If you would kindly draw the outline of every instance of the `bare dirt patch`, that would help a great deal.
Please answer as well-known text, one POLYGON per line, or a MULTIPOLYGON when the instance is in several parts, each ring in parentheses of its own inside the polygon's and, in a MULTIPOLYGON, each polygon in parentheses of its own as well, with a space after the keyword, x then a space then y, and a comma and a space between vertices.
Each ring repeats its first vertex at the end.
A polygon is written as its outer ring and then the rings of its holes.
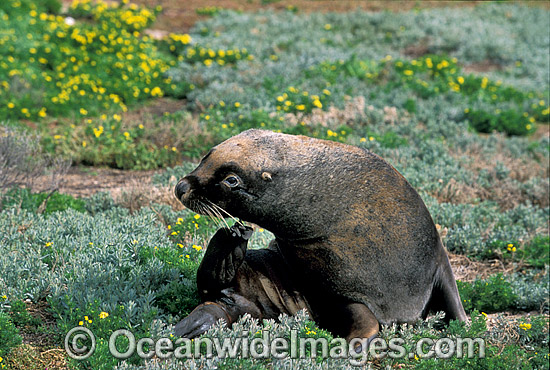
POLYGON ((469 64, 463 67, 463 71, 466 73, 483 73, 502 69, 502 65, 499 64, 492 61, 486 60, 481 62, 469 64))
POLYGON ((498 259, 478 261, 471 259, 466 256, 457 254, 450 253, 448 252, 449 259, 456 279, 467 282, 471 282, 477 279, 485 279, 498 273, 509 274, 516 271, 518 267, 515 265, 509 263, 505 263, 498 259))
MULTIPOLYGON (((61 193, 69 194, 76 197, 88 197, 98 192, 119 192, 130 187, 135 186, 136 182, 143 184, 150 184, 152 175, 163 170, 138 171, 118 170, 117 169, 93 167, 71 167, 61 182, 58 191, 61 193)), ((39 187, 34 190, 40 190, 39 187)))

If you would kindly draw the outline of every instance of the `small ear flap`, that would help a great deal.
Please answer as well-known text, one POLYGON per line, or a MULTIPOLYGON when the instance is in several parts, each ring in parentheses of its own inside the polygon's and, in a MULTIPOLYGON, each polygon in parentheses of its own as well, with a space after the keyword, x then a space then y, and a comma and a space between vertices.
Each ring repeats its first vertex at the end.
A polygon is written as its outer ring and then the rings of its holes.
POLYGON ((264 181, 272 181, 272 177, 271 173, 267 172, 263 172, 261 176, 264 181))

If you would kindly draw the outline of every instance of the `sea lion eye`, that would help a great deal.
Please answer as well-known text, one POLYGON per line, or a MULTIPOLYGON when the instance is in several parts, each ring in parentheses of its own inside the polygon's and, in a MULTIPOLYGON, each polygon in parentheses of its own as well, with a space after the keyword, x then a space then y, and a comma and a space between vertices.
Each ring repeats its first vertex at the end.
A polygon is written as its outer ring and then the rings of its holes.
POLYGON ((237 175, 232 174, 230 175, 229 175, 221 182, 230 188, 235 188, 241 184, 241 180, 240 179, 237 175))

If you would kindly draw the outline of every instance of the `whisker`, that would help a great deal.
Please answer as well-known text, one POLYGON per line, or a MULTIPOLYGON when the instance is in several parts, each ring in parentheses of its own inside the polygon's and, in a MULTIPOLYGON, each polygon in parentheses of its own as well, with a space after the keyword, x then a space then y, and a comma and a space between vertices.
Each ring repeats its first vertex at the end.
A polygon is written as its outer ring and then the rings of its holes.
POLYGON ((206 212, 212 219, 218 228, 222 228, 223 227, 222 223, 220 219, 220 216, 215 213, 209 205, 205 204, 203 205, 206 212))
POLYGON ((203 202, 201 201, 199 201, 199 205, 201 212, 202 212, 206 214, 213 220, 217 227, 221 227, 221 225, 219 221, 217 216, 212 213, 209 206, 203 202))
POLYGON ((217 227, 222 228, 225 224, 225 227, 229 228, 228 224, 227 223, 224 218, 219 211, 218 211, 208 203, 201 202, 201 203, 207 211, 207 212, 214 221, 216 223, 217 227))
POLYGON ((220 211, 226 214, 227 215, 237 223, 238 223, 242 225, 244 224, 239 220, 233 216, 228 212, 226 210, 210 201, 208 202, 219 211, 220 211))
POLYGON ((223 221, 227 226, 228 227, 229 227, 229 223, 228 225, 226 218, 222 215, 221 211, 227 214, 235 221, 237 221, 235 218, 228 213, 221 207, 216 204, 209 202, 211 207, 213 208, 223 221))

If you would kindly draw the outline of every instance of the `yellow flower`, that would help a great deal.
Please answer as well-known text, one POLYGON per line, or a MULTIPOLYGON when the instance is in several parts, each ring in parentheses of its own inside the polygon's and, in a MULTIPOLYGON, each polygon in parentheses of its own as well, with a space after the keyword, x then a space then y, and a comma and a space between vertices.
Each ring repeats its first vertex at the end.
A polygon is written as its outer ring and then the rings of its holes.
POLYGON ((99 314, 99 318, 102 319, 104 319, 110 315, 106 312, 102 312, 99 314))
POLYGON ((197 221, 200 217, 200 215, 199 214, 195 214, 194 217, 197 221))
POLYGON ((80 108, 80 114, 85 115, 89 114, 88 113, 88 111, 86 109, 82 108, 80 108))
POLYGON ((83 321, 79 321, 79 326, 83 326, 84 325, 83 321))
POLYGON ((212 64, 212 60, 211 59, 207 59, 203 61, 204 65, 209 66, 212 64))
POLYGON ((325 30, 330 30, 332 28, 331 24, 325 24, 324 27, 325 30))
POLYGON ((484 89, 486 88, 488 83, 488 79, 487 77, 483 77, 482 80, 481 84, 481 88, 484 89))
POLYGON ((318 108, 322 108, 323 106, 319 99, 316 99, 313 101, 313 105, 318 108))
POLYGON ((407 69, 408 70, 404 70, 403 73, 408 76, 414 75, 412 74, 415 73, 411 70, 407 69))
POLYGON ((9 109, 13 109, 15 106, 16 105, 12 102, 9 102, 7 105, 9 109))
POLYGON ((301 105, 297 105, 296 108, 298 110, 305 110, 305 105, 303 104, 299 104, 301 105))
POLYGON ((242 105, 238 102, 235 102, 234 106, 237 108, 238 108, 242 105))
POLYGON ((532 325, 528 323, 523 323, 519 325, 520 328, 527 331, 527 330, 531 329, 532 325))
POLYGON ((460 75, 457 79, 457 81, 460 83, 458 84, 463 84, 464 82, 464 78, 461 76, 460 75))
POLYGON ((427 67, 431 69, 432 67, 433 69, 433 63, 431 59, 432 58, 427 58, 425 59, 426 65, 427 67))
POLYGON ((331 95, 330 91, 326 89, 325 89, 321 92, 323 92, 323 94, 327 95, 331 95))
POLYGON ((99 126, 98 128, 93 127, 94 136, 95 134, 96 138, 99 138, 100 137, 104 130, 103 126, 99 126))
POLYGON ((158 87, 154 87, 151 91, 151 93, 150 91, 151 96, 161 96, 163 95, 163 91, 158 87))
POLYGON ((192 248, 198 251, 202 250, 202 247, 197 245, 192 245, 192 248))
POLYGON ((368 140, 364 137, 363 136, 360 140, 360 142, 365 142, 368 140))
POLYGON ((121 121, 121 116, 118 114, 114 114, 113 117, 114 120, 118 122, 121 121))
POLYGON ((123 134, 127 140, 128 138, 129 140, 130 135, 129 132, 125 131, 123 134))
POLYGON ((49 247, 53 245, 53 242, 47 242, 46 244, 45 242, 45 247, 49 247))

